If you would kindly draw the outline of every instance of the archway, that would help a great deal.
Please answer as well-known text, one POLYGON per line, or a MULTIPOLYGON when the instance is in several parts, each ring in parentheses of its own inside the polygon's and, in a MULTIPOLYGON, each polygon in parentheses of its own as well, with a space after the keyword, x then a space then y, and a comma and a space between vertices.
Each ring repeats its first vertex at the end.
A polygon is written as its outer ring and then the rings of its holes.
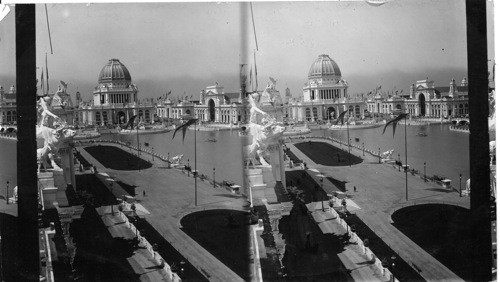
POLYGON ((309 121, 311 120, 311 110, 308 108, 307 107, 305 111, 306 115, 306 120, 309 121))
POLYGON ((318 119, 318 109, 315 107, 313 107, 313 116, 315 121, 319 120, 318 119))
POLYGON ((123 111, 119 111, 116 116, 117 120, 118 120, 118 124, 122 124, 127 122, 126 120, 126 116, 124 112, 123 111))
POLYGON ((425 99, 425 95, 421 93, 419 96, 420 115, 421 116, 425 116, 426 110, 425 99))
POLYGON ((215 121, 215 103, 213 99, 210 99, 208 103, 209 111, 209 121, 215 121))
POLYGON ((333 119, 335 119, 336 113, 334 108, 333 107, 329 107, 327 110, 327 115, 330 120, 333 119))

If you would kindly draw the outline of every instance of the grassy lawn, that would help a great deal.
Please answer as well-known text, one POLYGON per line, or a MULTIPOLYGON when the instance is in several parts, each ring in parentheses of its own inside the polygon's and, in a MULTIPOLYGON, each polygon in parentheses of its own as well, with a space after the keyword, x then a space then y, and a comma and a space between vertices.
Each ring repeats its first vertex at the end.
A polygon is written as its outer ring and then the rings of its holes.
POLYGON ((250 277, 250 248, 249 244, 250 240, 249 235, 250 230, 247 224, 247 212, 228 210, 208 210, 192 213, 187 215, 181 219, 182 230, 223 263, 241 277, 247 281, 250 277), (231 213, 233 220, 228 219, 231 213))
POLYGON ((329 166, 346 166, 350 164, 352 165, 361 163, 363 159, 349 153, 331 145, 327 143, 321 142, 304 142, 302 143, 296 143, 295 146, 300 150, 308 157, 313 161, 318 164, 329 166))
POLYGON ((426 205, 419 205, 407 207, 396 211, 392 216, 395 226, 402 232, 426 251, 466 281, 473 280, 471 276, 473 264, 468 260, 472 255, 474 244, 471 231, 471 216, 469 211, 460 207, 448 205, 430 204, 426 205))
POLYGON ((107 168, 118 170, 137 170, 146 169, 152 167, 152 164, 126 151, 114 146, 108 146, 98 145, 96 146, 88 147, 84 148, 87 152, 93 156, 97 161, 107 168))

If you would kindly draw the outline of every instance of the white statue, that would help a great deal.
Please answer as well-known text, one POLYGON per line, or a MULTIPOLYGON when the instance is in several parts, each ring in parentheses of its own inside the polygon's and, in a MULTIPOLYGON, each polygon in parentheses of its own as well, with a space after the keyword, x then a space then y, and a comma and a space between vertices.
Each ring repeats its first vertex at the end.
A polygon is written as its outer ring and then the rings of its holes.
POLYGON ((259 162, 263 165, 269 165, 263 156, 268 153, 267 147, 271 144, 277 143, 282 136, 285 128, 278 123, 275 118, 260 109, 260 103, 262 99, 258 93, 253 93, 247 97, 251 107, 250 111, 249 130, 252 137, 252 143, 244 148, 244 156, 247 167, 251 163, 254 167, 258 156, 259 162))
POLYGON ((50 160, 51 164, 54 169, 60 169, 54 160, 54 156, 62 145, 66 142, 72 139, 72 137, 77 133, 73 130, 69 129, 67 123, 51 112, 48 106, 50 99, 49 97, 42 97, 39 99, 38 114, 38 122, 36 126, 36 138, 44 139, 44 144, 42 148, 37 149, 38 172, 39 172, 42 164, 47 168, 48 166, 48 159, 50 160), (48 122, 50 117, 53 118, 52 122, 48 122))
POLYGON ((384 160, 390 160, 394 151, 394 149, 390 150, 389 150, 385 152, 384 151, 381 155, 381 158, 384 160))
POLYGON ((180 164, 181 159, 182 161, 183 155, 183 154, 175 156, 172 159, 172 163, 177 165, 180 164))

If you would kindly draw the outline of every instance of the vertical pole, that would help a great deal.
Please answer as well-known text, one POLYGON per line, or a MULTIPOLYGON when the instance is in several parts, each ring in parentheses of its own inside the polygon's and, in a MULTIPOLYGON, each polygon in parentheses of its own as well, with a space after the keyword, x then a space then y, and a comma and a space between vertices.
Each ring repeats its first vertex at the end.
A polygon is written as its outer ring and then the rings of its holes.
POLYGON ((140 149, 139 134, 138 129, 139 131, 139 119, 137 122, 136 131, 137 135, 136 133, 137 143, 137 154, 139 157, 140 153, 140 149))
POLYGON ((152 147, 152 159, 154 162, 154 147, 152 147))
POLYGON ((10 242, 3 240, 2 244, 17 244, 17 252, 10 261, 16 269, 14 281, 39 281, 40 269, 38 227, 38 190, 37 185, 36 134, 35 129, 37 117, 36 98, 36 25, 35 4, 20 4, 15 7, 16 84, 18 92, 16 96, 18 129, 17 138, 17 160, 23 160, 18 162, 17 169, 18 201, 18 217, 17 238, 10 242))
POLYGON ((378 152, 379 164, 381 163, 380 149, 381 148, 378 148, 378 152))
POLYGON ((462 175, 460 172, 459 179, 459 196, 462 197, 461 189, 462 175))
POLYGON ((7 181, 6 192, 6 203, 8 206, 9 202, 9 181, 7 181))
POLYGON ((194 174, 195 182, 195 206, 197 206, 197 151, 196 134, 196 121, 194 124, 194 158, 195 156, 194 164, 195 170, 194 174))
POLYGON ((349 116, 347 119, 347 134, 348 148, 348 152, 349 166, 351 166, 351 162, 350 145, 349 128, 349 116))
POLYGON ((407 137, 406 120, 406 114, 405 116, 405 151, 405 165, 406 163, 405 170, 405 178, 406 196, 406 201, 408 201, 408 170, 407 153, 407 137))
POLYGON ((365 156, 364 142, 362 143, 363 147, 363 151, 362 149, 363 153, 363 156, 365 156))
POLYGON ((213 169, 213 188, 215 189, 216 188, 215 181, 215 166, 213 169))
POLYGON ((424 182, 427 182, 426 175, 426 162, 424 162, 424 182))

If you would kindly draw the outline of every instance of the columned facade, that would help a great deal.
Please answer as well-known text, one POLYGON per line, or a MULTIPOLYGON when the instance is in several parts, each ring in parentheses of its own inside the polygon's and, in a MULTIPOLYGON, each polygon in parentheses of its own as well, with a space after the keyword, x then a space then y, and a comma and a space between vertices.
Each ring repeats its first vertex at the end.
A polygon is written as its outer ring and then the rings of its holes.
POLYGON ((308 82, 306 82, 302 90, 302 96, 298 99, 290 98, 285 110, 285 115, 289 120, 313 122, 318 121, 327 121, 338 118, 339 114, 344 111, 348 111, 348 116, 357 119, 364 119, 365 105, 362 99, 349 96, 348 88, 349 86, 346 80, 342 79, 341 71, 336 63, 327 55, 319 55, 315 62, 311 65, 308 76, 308 82))
POLYGON ((110 59, 106 65, 101 70, 98 80, 98 84, 93 92, 93 97, 90 103, 80 102, 76 111, 77 119, 79 125, 107 126, 126 124, 132 116, 137 115, 137 121, 144 123, 150 123, 154 122, 154 116, 156 113, 155 106, 152 102, 148 103, 141 103, 138 97, 138 87, 132 83, 131 76, 127 68, 117 59, 110 59))
POLYGON ((468 97, 468 88, 466 78, 464 78, 458 87, 454 79, 450 81, 449 86, 437 87, 434 85, 434 81, 427 79, 418 81, 410 86, 410 93, 406 95, 385 96, 377 92, 373 97, 368 97, 367 102, 368 111, 372 113, 389 114, 394 114, 402 110, 409 113, 412 117, 421 117, 442 118, 464 116, 469 114, 468 97))

